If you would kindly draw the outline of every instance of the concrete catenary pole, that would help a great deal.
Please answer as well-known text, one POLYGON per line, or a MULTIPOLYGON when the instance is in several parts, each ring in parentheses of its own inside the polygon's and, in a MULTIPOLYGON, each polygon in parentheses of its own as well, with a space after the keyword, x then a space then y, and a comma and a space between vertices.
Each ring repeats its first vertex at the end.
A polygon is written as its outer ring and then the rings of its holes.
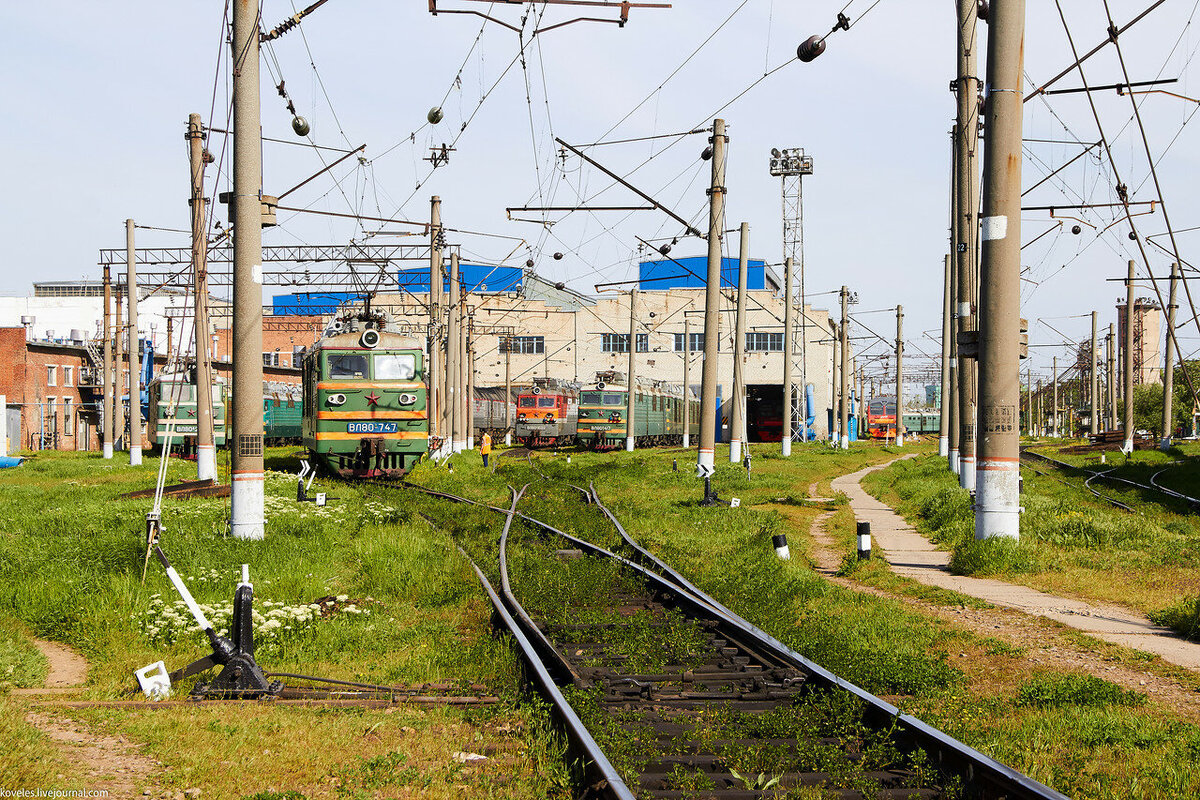
POLYGON ((792 293, 793 259, 789 257, 785 259, 784 319, 784 342, 783 365, 781 453, 785 458, 791 455, 793 376, 792 358, 793 352, 793 332, 794 326, 792 293))
POLYGON ((987 60, 988 98, 985 123, 988 138, 984 161, 984 185, 981 227, 982 250, 980 276, 978 472, 975 527, 976 539, 1019 536, 1020 497, 1018 408, 1019 402, 1019 354, 1021 338, 1020 297, 1020 261, 1022 129, 1022 79, 1025 17, 1025 0, 1007 0, 992 5, 987 60))
POLYGON ((848 309, 849 291, 847 287, 843 285, 840 291, 841 317, 840 326, 840 363, 841 367, 840 382, 840 410, 839 419, 840 447, 845 451, 849 446, 849 407, 850 403, 849 390, 850 367, 849 358, 849 339, 848 334, 849 328, 848 309))
POLYGON ((465 418, 466 406, 463 395, 463 329, 465 325, 463 309, 459 259, 457 252, 450 252, 450 322, 447 338, 447 376, 449 388, 446 396, 447 402, 452 405, 451 436, 451 452, 458 452, 466 447, 466 429, 469 423, 465 418))
POLYGON ((8 455, 7 418, 7 400, 6 395, 0 393, 0 457, 8 455))
POLYGON ((1106 359, 1107 367, 1106 374, 1107 430, 1112 431, 1117 429, 1116 377, 1115 330, 1114 325, 1110 323, 1108 333, 1106 337, 1106 359))
POLYGON ((1058 383, 1057 356, 1052 357, 1052 401, 1051 438, 1060 438, 1059 417, 1059 402, 1058 383))
POLYGON ((951 316, 951 260, 949 254, 945 257, 944 278, 943 308, 940 387, 939 394, 939 457, 949 458, 949 427, 950 421, 949 404, 951 316))
POLYGON ((1098 313, 1094 310, 1091 314, 1091 344, 1089 377, 1091 402, 1090 425, 1090 432, 1093 437, 1099 433, 1100 408, 1101 408, 1100 386, 1098 372, 1098 342, 1097 338, 1098 328, 1098 313))
POLYGON ((1166 347, 1164 356, 1162 437, 1160 441, 1160 449, 1166 450, 1170 449, 1173 429, 1173 371, 1174 367, 1172 346, 1175 336, 1175 318, 1177 306, 1177 287, 1179 275, 1179 267, 1177 263, 1172 263, 1167 318, 1167 328, 1166 347))
MULTIPOLYGON (((191 251, 194 292, 194 347, 196 359, 197 435, 197 480, 217 480, 214 428, 213 389, 207 302, 208 298, 206 261, 207 253, 207 210, 204 194, 204 137, 200 114, 190 114, 186 137, 189 141, 190 193, 192 245, 191 251)), ((168 349, 171 341, 171 318, 168 317, 168 349)))
POLYGON ((443 388, 444 382, 441 377, 443 365, 441 347, 441 312, 443 296, 442 281, 442 251, 443 233, 441 221, 441 198, 434 195, 431 199, 430 246, 430 273, 429 316, 427 343, 427 384, 429 388, 427 395, 427 409, 430 436, 440 438, 444 436, 443 388))
POLYGON ((463 341, 464 355, 462 362, 467 371, 466 384, 463 388, 463 396, 467 402, 467 450, 475 450, 475 320, 474 315, 467 315, 467 334, 463 341))
POLYGON ((704 335, 704 353, 699 431, 700 439, 697 466, 697 477, 708 477, 713 474, 716 431, 716 419, 718 412, 716 397, 719 337, 720 287, 722 259, 722 237, 726 190, 725 184, 726 148, 725 121, 719 118, 714 120, 711 150, 710 214, 708 240, 707 274, 704 335))
POLYGON ((505 371, 505 446, 511 446, 513 426, 512 413, 513 407, 511 377, 511 358, 512 336, 506 336, 501 339, 504 350, 505 371))
POLYGON ((1124 380, 1123 409, 1124 441, 1122 451, 1126 453, 1132 453, 1135 427, 1133 418, 1135 371, 1133 347, 1134 343, 1134 327, 1135 261, 1129 260, 1128 266, 1125 319, 1123 373, 1124 380))
POLYGON ((957 148, 958 139, 957 124, 951 129, 951 184, 950 239, 951 245, 949 281, 950 285, 949 366, 949 390, 943 400, 949 408, 948 421, 948 469, 956 475, 960 472, 959 457, 960 422, 959 417, 959 364, 957 342, 957 332, 959 328, 957 320, 958 282, 957 255, 959 248, 957 148))
POLYGON ((730 463, 740 463, 742 456, 742 444, 746 439, 746 392, 743 363, 746 333, 746 301, 748 272, 749 224, 744 222, 740 225, 738 286, 733 353, 733 383, 731 419, 731 435, 729 457, 730 463))
POLYGON ((103 344, 103 374, 102 378, 103 392, 102 423, 103 427, 102 454, 103 459, 112 459, 115 434, 115 384, 113 374, 113 336, 111 319, 112 299, 112 291, 110 267, 106 264, 103 268, 103 344))
POLYGON ((124 412, 122 397, 127 385, 127 379, 124 374, 123 335, 125 331, 122 296, 118 285, 118 290, 115 294, 115 305, 114 332, 115 346, 114 365, 115 381, 114 404, 114 422, 116 439, 121 441, 122 448, 127 447, 128 443, 124 433, 125 429, 124 412))
POLYGON ((832 353, 831 366, 830 396, 831 400, 832 420, 830 424, 829 441, 833 446, 839 445, 839 433, 837 429, 840 418, 838 413, 839 363, 840 349, 838 345, 840 341, 840 330, 837 322, 829 320, 832 353))
POLYGON ((630 288, 629 297, 630 310, 629 315, 627 400, 625 450, 631 451, 635 450, 636 370, 636 349, 637 327, 636 315, 637 287, 630 288))
POLYGON ((135 244, 135 221, 128 218, 125 222, 126 234, 126 257, 129 325, 128 332, 128 363, 130 378, 129 401, 129 440, 128 445, 130 466, 139 466, 142 462, 139 341, 137 302, 136 251, 135 244))
MULTIPOLYGON (((976 48, 978 11, 976 0, 957 0, 957 68, 956 93, 957 108, 956 127, 957 132, 955 173, 957 184, 956 198, 958 207, 956 218, 958 233, 956 245, 958 331, 966 333, 978 331, 978 322, 975 314, 979 273, 978 210, 979 185, 978 142, 979 85, 976 48)), ((959 415, 959 468, 960 486, 969 490, 976 489, 978 407, 977 382, 978 363, 973 353, 963 357, 961 351, 958 365, 959 415)), ((988 67, 993 68, 989 54, 988 67)))
POLYGON ((251 0, 234 0, 232 18, 233 117, 234 121, 234 253, 233 276, 232 452, 231 529, 234 538, 256 540, 264 537, 262 301, 262 179, 259 79, 259 5, 251 0))
POLYGON ((903 337, 903 321, 904 317, 902 305, 898 305, 896 311, 896 336, 895 349, 896 371, 896 446, 903 446, 905 430, 903 419, 904 410, 903 391, 903 354, 904 350, 903 337))
POLYGON ((684 399, 683 414, 683 427, 682 442, 685 449, 690 448, 690 428, 691 406, 690 371, 691 356, 690 331, 690 322, 685 313, 684 320, 684 355, 683 378, 683 395, 684 399))

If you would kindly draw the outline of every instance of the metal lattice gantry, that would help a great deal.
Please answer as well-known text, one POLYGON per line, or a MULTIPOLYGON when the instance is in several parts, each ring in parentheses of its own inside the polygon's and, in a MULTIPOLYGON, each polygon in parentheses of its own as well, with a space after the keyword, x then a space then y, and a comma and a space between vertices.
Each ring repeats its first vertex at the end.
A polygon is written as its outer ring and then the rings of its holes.
MULTIPOLYGON (((264 286, 303 287, 310 290, 374 289, 380 291, 404 291, 399 284, 398 264, 406 262, 429 264, 430 244, 399 244, 367 245, 350 243, 330 245, 265 246, 262 255, 262 280, 264 286)), ((186 288, 192 283, 190 248, 137 248, 134 261, 138 267, 139 284, 152 286, 186 288)), ((212 264, 232 265, 233 247, 211 247, 207 253, 209 287, 231 287, 232 269, 211 269, 212 264)), ((99 265, 117 267, 125 266, 126 250, 100 249, 99 265)), ((444 245, 449 250, 456 250, 459 245, 444 245)))
MULTIPOLYGON (((808 324, 805 312, 805 276, 803 242, 803 224, 802 177, 813 173, 813 158, 804 153, 803 148, 772 148, 770 164, 770 175, 781 178, 782 192, 782 226, 784 259, 792 258, 799 276, 800 329, 800 371, 801 379, 799 388, 790 399, 793 424, 791 428, 793 440, 802 441, 806 436, 805 418, 803 404, 807 383, 806 363, 807 359, 807 332, 808 324)), ((789 302, 794 302, 796 287, 789 286, 786 291, 789 302)))

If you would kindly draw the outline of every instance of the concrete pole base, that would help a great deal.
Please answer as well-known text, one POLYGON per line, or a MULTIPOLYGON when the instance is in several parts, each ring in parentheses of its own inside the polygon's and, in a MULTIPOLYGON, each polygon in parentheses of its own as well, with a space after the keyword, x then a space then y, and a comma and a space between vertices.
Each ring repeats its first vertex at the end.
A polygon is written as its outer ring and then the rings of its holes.
POLYGON ((697 477, 703 478, 712 476, 715 472, 715 463, 713 450, 698 450, 697 471, 697 477))
POLYGON ((792 443, 790 437, 788 437, 781 441, 781 455, 784 457, 789 457, 791 454, 791 445, 792 443))
POLYGON ((730 441, 729 462, 735 464, 740 463, 741 459, 742 447, 740 440, 734 440, 730 441))
POLYGON ((246 540, 262 540, 264 536, 264 476, 261 472, 233 475, 231 491, 231 532, 234 538, 246 540))
POLYGON ((466 449, 473 450, 474 448, 474 437, 470 436, 467 440, 466 445, 466 449))
POLYGON ((948 437, 939 437, 938 455, 942 458, 947 458, 949 453, 949 448, 948 437))
POLYGON ((625 449, 628 453, 634 451, 635 447, 635 438, 631 436, 626 436, 625 441, 625 449))
POLYGON ((511 432, 506 432, 505 434, 504 445, 509 448, 512 444, 512 436, 511 432))
POLYGON ((215 446, 207 445, 197 447, 197 476, 198 480, 216 480, 217 474, 215 454, 215 446))
POLYGON ((1126 455, 1128 455, 1132 453, 1134 449, 1134 444, 1132 439, 1126 439, 1123 443, 1121 448, 1121 452, 1126 455))
POLYGON ((686 449, 690 448, 690 434, 684 432, 682 440, 682 447, 686 449))
POLYGON ((142 447, 135 447, 130 449, 129 453, 130 455, 130 466, 140 466, 142 463, 142 447))
POLYGON ((1019 467, 1014 461, 981 461, 979 467, 979 487, 976 497, 975 536, 976 540, 1000 537, 1019 539, 1020 500, 1019 495, 1019 467))
POLYGON ((960 487, 974 492, 976 488, 976 478, 975 457, 960 456, 959 462, 960 470, 959 468, 960 487))
POLYGON ((905 438, 903 434, 900 434, 896 436, 895 445, 898 447, 902 447, 905 443, 905 438))
POLYGON ((1165 451, 1169 450, 1172 445, 1172 441, 1170 437, 1166 437, 1161 439, 1159 445, 1160 450, 1165 451))
POLYGON ((104 443, 102 449, 102 457, 105 459, 112 459, 114 456, 113 445, 110 443, 104 443))
POLYGON ((843 435, 840 439, 840 448, 844 450, 849 450, 849 436, 843 435))
POLYGON ((956 474, 959 474, 960 470, 959 451, 957 449, 949 450, 948 461, 949 469, 956 474))

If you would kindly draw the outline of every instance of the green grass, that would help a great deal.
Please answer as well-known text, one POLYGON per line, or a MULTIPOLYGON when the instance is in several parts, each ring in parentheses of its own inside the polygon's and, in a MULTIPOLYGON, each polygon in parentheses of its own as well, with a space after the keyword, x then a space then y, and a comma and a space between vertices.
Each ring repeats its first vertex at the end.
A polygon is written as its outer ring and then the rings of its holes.
MULTIPOLYGON (((472 695, 472 683, 501 696, 523 730, 532 730, 541 711, 518 706, 523 690, 517 660, 507 643, 490 635, 489 607, 468 564, 443 532, 434 530, 420 515, 422 504, 412 495, 338 483, 323 485, 333 499, 326 509, 295 502, 295 478, 281 472, 267 472, 267 537, 261 542, 238 541, 227 536, 228 499, 164 500, 162 547, 200 604, 228 604, 243 563, 249 563, 257 611, 266 615, 274 604, 304 605, 326 596, 344 596, 364 613, 343 612, 283 627, 262 643, 257 655, 267 670, 382 683, 452 683, 472 695)), ((0 626, 0 665, 12 664, 22 683, 39 683, 42 669, 22 644, 10 642, 16 621, 38 636, 68 644, 87 657, 90 670, 84 698, 115 698, 136 686, 132 670, 161 659, 174 669, 208 652, 201 634, 185 619, 172 636, 155 635, 147 619, 161 620, 155 594, 170 604, 177 596, 154 558, 142 586, 145 519, 151 500, 116 500, 118 493, 152 486, 159 460, 150 457, 140 469, 87 454, 45 454, 0 477, 7 512, 0 519, 0 618, 14 621, 0 626)), ((218 764, 229 756, 192 760, 177 744, 193 738, 168 711, 137 718, 84 712, 96 725, 162 743, 160 758, 176 767, 160 779, 177 788, 198 784, 216 796, 234 796, 231 776, 218 764)), ((239 737, 253 742, 274 739, 272 728, 287 727, 295 738, 294 759, 301 759, 359 711, 337 712, 312 725, 279 709, 239 721, 239 737)), ((297 760, 268 759, 238 782, 238 796, 274 788, 303 789, 290 779, 297 760)), ((515 770, 515 796, 540 797, 553 792, 528 761, 515 770)), ((461 779, 454 770, 427 770, 433 797, 445 793, 461 779)), ((459 724, 467 712, 450 711, 434 725, 414 724, 433 739, 459 724)), ((168 482, 194 477, 193 465, 176 462, 169 467, 168 482)), ((296 465, 286 449, 270 453, 270 463, 290 470, 296 465)), ((9 720, 15 739, 39 737, 17 718, 9 720)), ((339 768, 331 753, 324 760, 335 773, 339 768)), ((530 750, 551 746, 541 739, 530 743, 530 750)), ((71 785, 73 778, 69 777, 43 785, 71 785)), ((397 742, 405 734, 393 730, 387 738, 397 742)), ((220 751, 220 743, 209 743, 208 752, 220 751)), ((191 680, 175 690, 186 693, 191 680)))
POLYGON ((1146 696, 1141 693, 1124 689, 1116 684, 1094 676, 1068 673, 1064 674, 1042 674, 1030 678, 1019 685, 1016 701, 1017 705, 1043 708, 1070 706, 1104 707, 1111 706, 1140 706, 1145 704, 1146 696))

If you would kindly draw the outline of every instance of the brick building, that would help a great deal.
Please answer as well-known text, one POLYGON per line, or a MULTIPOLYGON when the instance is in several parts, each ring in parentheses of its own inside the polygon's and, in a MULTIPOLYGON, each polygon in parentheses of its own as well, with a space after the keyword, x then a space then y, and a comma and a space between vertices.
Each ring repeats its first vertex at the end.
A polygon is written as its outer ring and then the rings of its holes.
POLYGON ((91 367, 91 360, 84 346, 61 342, 27 341, 25 327, 0 328, 0 394, 6 395, 9 414, 19 418, 19 425, 9 429, 17 435, 8 443, 11 450, 28 449, 89 450, 100 446, 97 431, 99 394, 94 382, 99 376, 91 367))

